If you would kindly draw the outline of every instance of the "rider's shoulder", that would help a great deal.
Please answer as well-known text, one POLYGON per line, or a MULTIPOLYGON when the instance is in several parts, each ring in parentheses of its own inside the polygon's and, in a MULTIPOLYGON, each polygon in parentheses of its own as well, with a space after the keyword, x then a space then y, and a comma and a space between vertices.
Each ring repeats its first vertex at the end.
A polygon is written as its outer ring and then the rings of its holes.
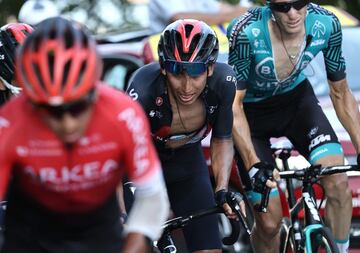
POLYGON ((233 29, 243 29, 250 24, 254 22, 259 21, 263 18, 265 10, 266 11, 267 10, 266 7, 253 7, 243 14, 233 19, 230 23, 228 27, 228 31, 230 31, 233 29))
POLYGON ((27 109, 31 108, 31 105, 24 94, 20 94, 19 96, 15 97, 13 97, 1 107, 0 108, 0 114, 5 115, 9 117, 18 118, 25 117, 27 113, 27 109))
POLYGON ((316 24, 314 25, 318 25, 322 22, 326 22, 328 23, 324 25, 332 26, 334 22, 340 25, 340 21, 339 20, 335 14, 329 10, 317 4, 311 3, 308 6, 308 10, 307 21, 314 21, 312 22, 316 24))
POLYGON ((228 88, 232 89, 232 86, 236 85, 236 80, 235 73, 232 67, 225 63, 217 62, 216 61, 213 75, 209 78, 209 87, 222 92, 226 89, 228 88))
POLYGON ((214 74, 218 76, 235 75, 233 68, 233 67, 226 63, 218 62, 215 63, 214 74))
POLYGON ((129 85, 126 91, 134 100, 137 100, 143 104, 144 106, 152 101, 152 98, 162 96, 165 92, 165 79, 161 72, 160 64, 158 62, 154 62, 146 65, 137 70, 133 75, 129 81, 129 85))
POLYGON ((236 40, 240 37, 244 39, 249 37, 248 35, 252 32, 254 28, 258 30, 263 30, 263 18, 270 15, 265 13, 269 11, 267 7, 255 7, 250 9, 245 13, 234 19, 231 22, 227 28, 227 36, 230 44, 230 48, 234 48, 236 40))
POLYGON ((135 83, 133 84, 142 83, 149 83, 149 80, 152 80, 157 78, 161 72, 160 65, 158 62, 154 62, 143 66, 136 71, 133 75, 130 81, 130 83, 135 83))
POLYGON ((130 106, 134 103, 130 97, 124 92, 114 88, 106 84, 106 83, 101 82, 96 86, 98 97, 96 103, 102 105, 100 104, 112 105, 112 108, 117 108, 126 106, 130 106))
POLYGON ((100 117, 106 117, 109 121, 119 120, 121 116, 119 116, 127 113, 125 112, 131 112, 132 115, 137 115, 142 117, 142 110, 139 104, 130 97, 129 95, 122 91, 120 91, 103 83, 100 83, 97 88, 98 96, 96 103, 97 113, 103 115, 100 117))
POLYGON ((8 136, 12 135, 17 136, 22 131, 23 127, 30 124, 28 121, 32 120, 31 113, 31 106, 28 102, 24 94, 22 94, 18 97, 14 97, 0 108, 0 139, 5 142, 4 136, 10 137, 8 136))

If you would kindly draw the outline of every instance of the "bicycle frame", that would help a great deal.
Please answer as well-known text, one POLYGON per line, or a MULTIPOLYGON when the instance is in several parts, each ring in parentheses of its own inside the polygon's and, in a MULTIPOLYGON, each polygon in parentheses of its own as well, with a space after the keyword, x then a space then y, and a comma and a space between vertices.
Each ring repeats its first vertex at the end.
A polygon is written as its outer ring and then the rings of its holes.
POLYGON ((289 215, 290 223, 287 232, 283 252, 286 252, 289 242, 290 236, 293 238, 294 246, 296 252, 312 252, 312 234, 327 229, 324 225, 322 218, 315 201, 313 186, 319 179, 318 175, 324 175, 333 174, 350 170, 359 169, 354 166, 337 166, 321 168, 320 166, 316 166, 298 171, 289 170, 288 159, 290 156, 291 149, 285 149, 285 151, 281 150, 280 154, 276 155, 281 159, 283 165, 284 171, 279 173, 281 178, 285 179, 288 196, 287 196, 290 212, 290 217, 289 215), (291 178, 302 179, 302 195, 297 201, 294 194, 294 189, 291 178), (303 225, 302 221, 299 217, 299 211, 304 210, 303 225))
MULTIPOLYGON (((291 178, 285 178, 288 197, 288 201, 290 212, 290 216, 291 226, 289 230, 289 235, 292 235, 291 230, 293 230, 293 240, 295 244, 295 248, 298 252, 302 252, 305 246, 307 252, 311 252, 311 238, 310 236, 312 232, 320 227, 323 227, 323 222, 314 200, 312 185, 311 181, 307 180, 303 181, 302 190, 302 194, 301 198, 297 202, 294 192, 294 188, 293 183, 291 178), (307 224, 303 229, 301 221, 298 216, 299 212, 303 209, 304 211, 304 224, 307 224), (306 243, 304 246, 304 242, 306 243)), ((291 155, 291 150, 287 149, 280 153, 279 158, 282 160, 284 171, 290 171, 288 160, 291 155)))

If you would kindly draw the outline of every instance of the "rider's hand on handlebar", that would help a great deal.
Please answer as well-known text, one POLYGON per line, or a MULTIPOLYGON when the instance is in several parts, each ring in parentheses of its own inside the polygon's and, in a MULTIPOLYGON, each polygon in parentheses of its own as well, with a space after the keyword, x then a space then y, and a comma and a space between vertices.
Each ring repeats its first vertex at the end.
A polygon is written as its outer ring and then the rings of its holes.
POLYGON ((357 157, 357 164, 359 168, 360 165, 360 152, 357 157))
POLYGON ((234 199, 234 197, 236 201, 239 205, 242 213, 245 214, 245 204, 243 200, 242 201, 242 196, 237 193, 231 192, 224 189, 220 190, 215 193, 215 198, 216 204, 224 209, 224 212, 229 219, 234 219, 238 220, 238 218, 237 214, 233 211, 231 207, 228 203, 234 199))
POLYGON ((273 179, 278 180, 279 176, 278 171, 274 169, 273 165, 263 162, 259 162, 255 164, 254 164, 249 171, 249 175, 252 180, 253 187, 255 192, 264 193, 267 187, 272 188, 276 188, 277 184, 273 179))

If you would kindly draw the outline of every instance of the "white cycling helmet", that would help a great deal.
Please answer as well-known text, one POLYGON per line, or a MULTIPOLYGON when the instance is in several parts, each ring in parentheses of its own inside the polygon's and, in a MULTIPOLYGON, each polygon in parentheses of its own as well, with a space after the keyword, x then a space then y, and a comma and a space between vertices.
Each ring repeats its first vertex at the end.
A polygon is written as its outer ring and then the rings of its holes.
POLYGON ((47 0, 27 0, 22 6, 19 12, 18 19, 21 22, 34 26, 45 19, 52 17, 58 16, 60 14, 58 9, 54 3, 54 2, 47 0))

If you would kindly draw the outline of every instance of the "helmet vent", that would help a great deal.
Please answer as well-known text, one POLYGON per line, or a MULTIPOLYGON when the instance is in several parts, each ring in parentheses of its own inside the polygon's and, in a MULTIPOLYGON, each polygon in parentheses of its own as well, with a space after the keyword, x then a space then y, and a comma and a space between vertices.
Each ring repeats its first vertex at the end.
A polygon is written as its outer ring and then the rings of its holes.
POLYGON ((87 66, 86 61, 83 61, 81 65, 80 71, 78 77, 78 78, 74 86, 75 87, 79 86, 81 84, 84 77, 85 72, 87 68, 87 66))
POLYGON ((62 85, 64 86, 66 83, 69 75, 71 64, 71 60, 69 59, 64 66, 64 70, 62 78, 62 85))
POLYGON ((37 63, 33 63, 32 65, 35 73, 38 78, 39 83, 42 88, 43 91, 47 93, 47 89, 45 87, 45 83, 43 79, 41 74, 39 65, 37 63))
MULTIPOLYGON (((49 71, 51 82, 53 82, 54 78, 54 67, 55 69, 54 65, 55 53, 53 50, 50 50, 47 55, 48 61, 49 71)), ((37 76, 42 76, 41 73, 36 73, 39 75, 37 76)))
POLYGON ((190 60, 190 59, 195 52, 196 48, 197 47, 200 40, 201 36, 200 34, 196 34, 193 38, 190 44, 190 46, 188 50, 188 52, 185 52, 184 53, 182 43, 183 45, 182 39, 180 33, 177 33, 177 38, 176 40, 178 44, 177 45, 178 51, 182 61, 186 61, 190 60))
POLYGON ((186 24, 185 27, 185 35, 187 39, 189 36, 190 36, 191 32, 193 29, 193 25, 189 24, 186 24))
POLYGON ((65 48, 67 49, 72 47, 74 43, 74 36, 70 30, 68 29, 67 29, 64 34, 64 36, 65 48))

